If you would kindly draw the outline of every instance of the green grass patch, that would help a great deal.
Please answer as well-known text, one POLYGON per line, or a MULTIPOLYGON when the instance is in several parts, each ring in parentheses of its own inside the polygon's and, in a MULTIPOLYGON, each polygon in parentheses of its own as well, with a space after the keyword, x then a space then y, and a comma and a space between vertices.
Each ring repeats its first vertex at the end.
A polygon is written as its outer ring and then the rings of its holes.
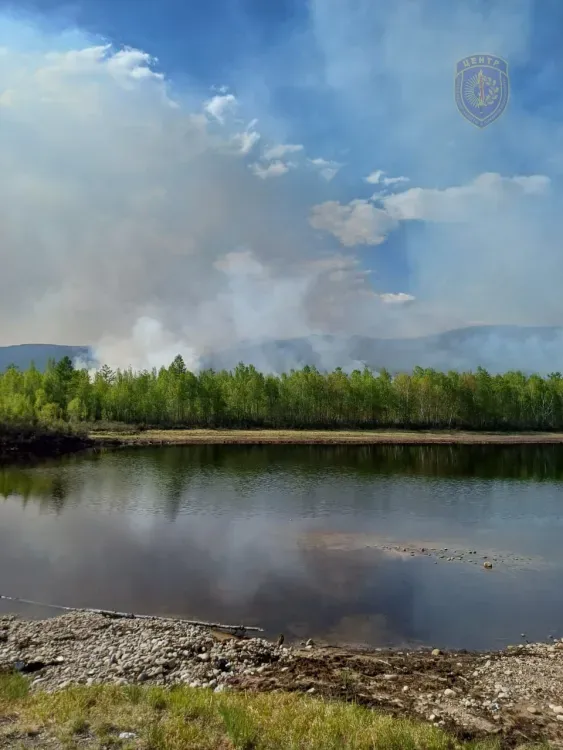
POLYGON ((0 707, 1 705, 22 699, 28 695, 29 689, 29 684, 27 679, 18 673, 0 673, 0 707))
POLYGON ((460 743, 439 728, 409 719, 398 719, 352 704, 287 693, 221 693, 180 687, 108 686, 74 687, 53 693, 29 693, 26 679, 18 675, 1 675, 0 680, 0 747, 5 747, 1 739, 9 737, 13 748, 32 731, 36 736, 33 747, 46 746, 54 739, 64 748, 167 750, 501 750, 501 742, 497 739, 478 743, 460 743))

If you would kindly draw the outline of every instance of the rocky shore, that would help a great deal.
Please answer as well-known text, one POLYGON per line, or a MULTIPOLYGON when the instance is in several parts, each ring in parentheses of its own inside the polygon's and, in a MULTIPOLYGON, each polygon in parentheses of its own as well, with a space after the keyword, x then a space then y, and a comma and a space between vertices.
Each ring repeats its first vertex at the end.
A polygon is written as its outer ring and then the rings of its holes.
POLYGON ((29 676, 33 690, 55 691, 73 684, 92 685, 100 683, 126 684, 135 683, 163 685, 185 684, 218 692, 227 690, 294 691, 353 701, 399 715, 413 715, 449 729, 464 737, 495 735, 503 737, 508 748, 529 741, 548 740, 552 747, 563 747, 563 640, 545 644, 526 644, 491 653, 444 652, 439 649, 410 651, 378 650, 368 652, 315 645, 280 646, 259 638, 237 638, 177 621, 154 619, 118 619, 79 611, 44 621, 29 621, 10 616, 0 618, 0 671, 17 670, 29 676))
POLYGON ((188 684, 194 687, 212 688, 219 691, 227 687, 238 676, 264 672, 267 668, 291 658, 289 651, 260 638, 240 639, 213 632, 208 629, 171 620, 113 618, 96 614, 77 612, 42 621, 22 620, 12 616, 0 618, 0 670, 14 667, 31 676, 33 688, 52 690, 63 688, 71 684, 116 683, 188 684))

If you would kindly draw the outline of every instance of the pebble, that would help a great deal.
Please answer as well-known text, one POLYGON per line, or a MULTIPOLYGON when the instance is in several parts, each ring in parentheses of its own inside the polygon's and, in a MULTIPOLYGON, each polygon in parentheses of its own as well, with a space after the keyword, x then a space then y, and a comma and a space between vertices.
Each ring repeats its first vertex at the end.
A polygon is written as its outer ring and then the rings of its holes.
POLYGON ((57 689, 75 684, 91 685, 100 683, 127 684, 133 683, 188 684, 193 687, 200 687, 204 684, 216 688, 241 675, 247 670, 261 674, 278 662, 281 669, 294 659, 290 648, 282 648, 262 638, 216 640, 206 628, 172 620, 111 619, 94 613, 74 612, 42 621, 21 620, 12 616, 0 616, 0 632, 5 635, 0 653, 0 669, 41 660, 47 665, 35 676, 32 689, 57 689))
POLYGON ((440 649, 436 648, 432 650, 432 656, 438 656, 442 655, 443 652, 440 649))

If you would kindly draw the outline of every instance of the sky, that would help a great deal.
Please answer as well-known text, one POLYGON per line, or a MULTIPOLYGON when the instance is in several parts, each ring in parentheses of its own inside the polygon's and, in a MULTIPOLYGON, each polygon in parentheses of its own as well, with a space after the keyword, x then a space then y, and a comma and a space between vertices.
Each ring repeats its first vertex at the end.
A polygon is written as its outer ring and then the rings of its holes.
POLYGON ((139 367, 165 365, 179 351, 193 367, 203 352, 244 341, 324 334, 411 337, 474 324, 563 325, 560 285, 563 278, 563 4, 558 0, 395 0, 392 4, 368 0, 209 0, 204 4, 167 0, 86 0, 61 4, 48 0, 0 2, 0 345, 28 342, 92 345, 111 365, 139 367), (478 53, 502 56, 509 66, 510 98, 504 114, 482 130, 460 115, 453 92, 457 60, 478 53))

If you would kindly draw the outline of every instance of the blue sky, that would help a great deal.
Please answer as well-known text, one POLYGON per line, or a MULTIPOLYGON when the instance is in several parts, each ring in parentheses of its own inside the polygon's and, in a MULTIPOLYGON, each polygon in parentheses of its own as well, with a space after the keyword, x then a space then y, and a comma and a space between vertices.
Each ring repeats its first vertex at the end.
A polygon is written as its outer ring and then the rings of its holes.
POLYGON ((123 347, 141 351, 146 335, 163 353, 180 345, 196 350, 240 339, 325 333, 410 336, 472 323, 563 324, 559 287, 563 269, 561 178, 563 167, 563 3, 557 0, 462 0, 453 4, 435 0, 309 0, 181 2, 177 0, 86 0, 64 4, 45 0, 0 2, 0 137, 0 165, 15 184, 3 198, 8 230, 2 261, 10 269, 0 286, 6 300, 0 314, 10 324, 0 343, 35 339, 97 343, 111 353, 123 347), (511 93, 507 111, 486 129, 475 128, 456 111, 453 79, 456 60, 477 52, 500 55, 509 62, 511 93), (26 293, 34 296, 33 311, 18 308, 26 293), (103 54, 87 51, 108 44, 103 54))

